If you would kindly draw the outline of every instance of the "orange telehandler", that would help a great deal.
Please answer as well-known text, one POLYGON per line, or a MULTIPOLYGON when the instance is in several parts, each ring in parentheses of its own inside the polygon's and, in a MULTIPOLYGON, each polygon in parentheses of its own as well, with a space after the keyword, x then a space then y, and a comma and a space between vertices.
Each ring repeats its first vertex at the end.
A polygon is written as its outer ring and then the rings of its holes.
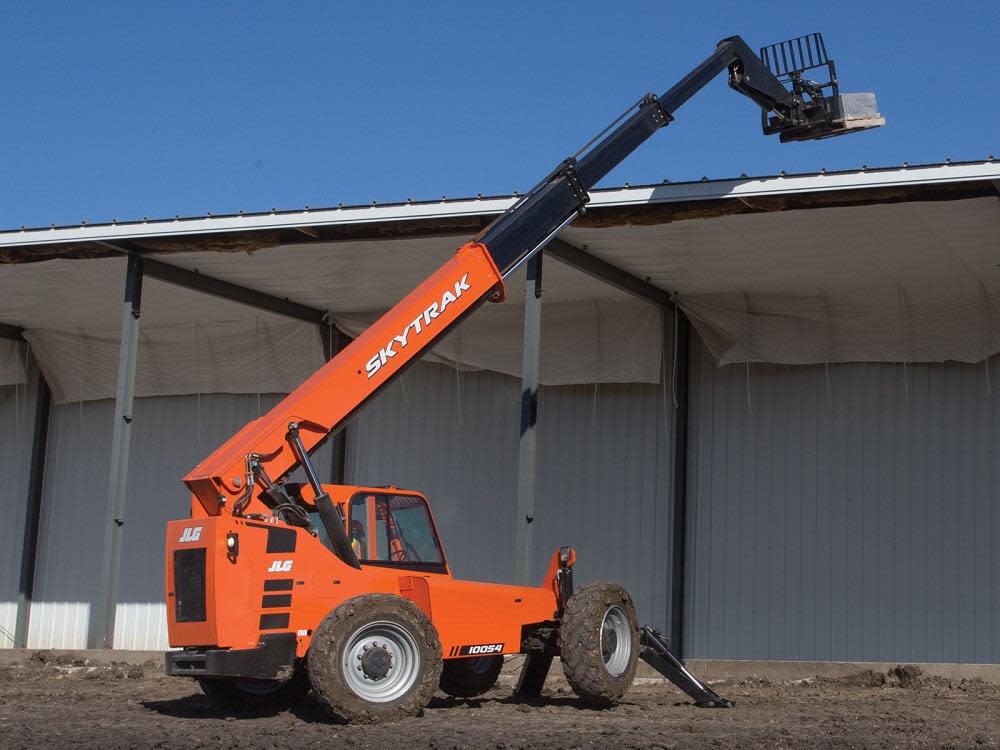
POLYGON ((276 706, 312 690, 333 714, 347 720, 386 720, 420 712, 437 688, 453 696, 471 697, 485 692, 496 682, 505 654, 527 654, 516 691, 537 696, 556 654, 574 691, 586 702, 608 705, 630 688, 640 656, 705 706, 732 705, 688 673, 659 632, 639 627, 630 595, 618 584, 592 583, 573 591, 573 548, 556 550, 540 587, 472 583, 453 578, 425 497, 415 492, 389 487, 322 485, 310 460, 310 454, 429 347, 483 303, 504 300, 504 280, 586 209, 589 189, 651 135, 670 122, 676 109, 719 73, 728 69, 729 85, 761 106, 765 134, 778 133, 782 141, 824 138, 880 125, 871 94, 842 94, 818 33, 766 47, 758 57, 738 36, 723 40, 709 57, 661 97, 649 94, 573 157, 564 162, 386 314, 263 417, 249 423, 184 477, 192 496, 192 517, 167 524, 166 589, 170 645, 181 649, 165 653, 167 674, 196 678, 211 698, 235 706, 276 706), (801 75, 814 68, 826 68, 830 80, 820 84, 801 75), (301 466, 308 482, 292 483, 288 475, 301 466))

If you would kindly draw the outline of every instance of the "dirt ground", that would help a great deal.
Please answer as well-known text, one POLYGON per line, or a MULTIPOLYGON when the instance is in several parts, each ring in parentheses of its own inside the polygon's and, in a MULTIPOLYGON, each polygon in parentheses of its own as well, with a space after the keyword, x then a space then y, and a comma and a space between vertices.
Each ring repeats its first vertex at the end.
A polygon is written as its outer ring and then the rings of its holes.
POLYGON ((754 679, 714 684, 715 690, 737 702, 733 709, 700 709, 686 703, 685 696, 666 683, 634 686, 621 705, 605 711, 582 708, 561 679, 551 677, 543 699, 529 704, 513 699, 509 684, 496 688, 480 700, 460 701, 438 695, 420 717, 382 726, 348 726, 331 723, 310 699, 292 711, 268 715, 228 715, 213 708, 192 680, 163 677, 160 663, 94 665, 82 660, 42 652, 13 665, 0 666, 0 747, 5 748, 276 748, 513 748, 672 748, 983 747, 1000 747, 1000 687, 975 680, 950 681, 920 675, 916 669, 898 669, 887 674, 864 672, 845 678, 814 678, 778 684, 754 679))

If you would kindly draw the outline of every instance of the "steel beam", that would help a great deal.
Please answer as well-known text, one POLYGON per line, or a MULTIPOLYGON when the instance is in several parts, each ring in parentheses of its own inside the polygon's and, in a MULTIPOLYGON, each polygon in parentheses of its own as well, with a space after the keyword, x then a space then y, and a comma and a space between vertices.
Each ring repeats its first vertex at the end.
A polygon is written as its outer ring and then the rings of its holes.
POLYGON ((124 517, 135 380, 144 260, 140 255, 131 252, 128 257, 122 317, 121 340, 111 450, 111 461, 107 497, 107 514, 105 526, 104 555, 102 570, 103 617, 96 618, 89 647, 113 648, 124 517))
MULTIPOLYGON (((347 437, 348 428, 346 426, 330 438, 332 442, 331 453, 331 481, 336 484, 345 484, 347 437)), ((350 338, 328 323, 321 328, 322 342, 325 360, 328 361, 345 348, 350 342, 350 338)))
POLYGON ((560 239, 556 238, 549 243, 544 252, 548 255, 578 270, 639 298, 654 304, 672 309, 674 304, 669 293, 644 280, 625 271, 595 256, 560 239))
POLYGON ((51 399, 51 391, 40 369, 38 374, 28 488, 21 558, 21 563, 13 647, 26 649, 31 605, 33 597, 42 500, 42 494, 51 399))
POLYGON ((538 394, 540 363, 540 335, 542 283, 542 263, 543 253, 539 253, 528 261, 525 290, 523 347, 522 352, 522 388, 518 464, 515 539, 515 580, 523 584, 530 584, 532 579, 533 525, 535 509, 536 471, 536 441, 535 430, 538 413, 538 394))
MULTIPOLYGON (((194 290, 241 304, 271 312, 302 321, 325 326, 326 315, 324 311, 283 298, 272 295, 194 271, 169 264, 143 255, 144 274, 157 280, 194 290)), ((139 254, 138 248, 124 241, 115 243, 99 242, 105 247, 124 254, 139 254)))
POLYGON ((23 341, 24 339, 23 333, 24 329, 20 327, 4 323, 0 323, 0 338, 8 339, 18 341, 23 341))
POLYGON ((242 304, 276 313, 291 318, 319 325, 325 325, 323 311, 282 298, 254 290, 193 271, 168 264, 144 256, 145 274, 152 278, 242 304))
POLYGON ((686 575, 685 574, 687 527, 688 484, 687 479, 688 455, 689 398, 690 322, 678 309, 675 314, 679 316, 675 343, 676 353, 674 368, 674 383, 677 402, 674 413, 673 436, 673 468, 671 583, 671 602, 670 639, 677 658, 683 658, 683 636, 686 575))

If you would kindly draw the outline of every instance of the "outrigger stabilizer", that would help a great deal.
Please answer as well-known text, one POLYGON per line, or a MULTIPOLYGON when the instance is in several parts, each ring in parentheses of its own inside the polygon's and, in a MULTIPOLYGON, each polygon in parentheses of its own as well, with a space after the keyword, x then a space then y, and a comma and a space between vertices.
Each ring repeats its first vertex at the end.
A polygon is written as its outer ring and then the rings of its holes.
POLYGON ((643 626, 640 630, 640 658, 663 675, 693 699, 697 706, 708 708, 728 708, 734 705, 733 701, 720 696, 690 673, 681 660, 672 653, 669 641, 662 633, 648 626, 643 626))

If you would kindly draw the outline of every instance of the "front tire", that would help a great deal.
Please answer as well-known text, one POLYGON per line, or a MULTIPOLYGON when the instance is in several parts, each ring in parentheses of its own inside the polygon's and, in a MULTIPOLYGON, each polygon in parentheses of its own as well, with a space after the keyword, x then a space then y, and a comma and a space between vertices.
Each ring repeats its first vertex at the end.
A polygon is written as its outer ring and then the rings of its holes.
POLYGON ((637 666, 639 647, 638 625, 634 606, 628 592, 620 585, 609 583, 590 583, 579 589, 567 602, 560 627, 560 646, 563 671, 574 692, 587 703, 597 706, 608 706, 620 699, 632 684, 637 666))
POLYGON ((307 657, 309 678, 319 700, 335 716, 347 722, 372 722, 389 721, 419 714, 429 702, 439 682, 442 671, 441 645, 435 628, 422 610, 402 597, 382 594, 371 594, 352 598, 328 614, 314 633, 307 657))
POLYGON ((440 681, 440 689, 448 695, 459 698, 472 698, 483 694, 490 690, 496 683, 502 670, 503 656, 483 656, 471 658, 452 659, 445 661, 440 681))

